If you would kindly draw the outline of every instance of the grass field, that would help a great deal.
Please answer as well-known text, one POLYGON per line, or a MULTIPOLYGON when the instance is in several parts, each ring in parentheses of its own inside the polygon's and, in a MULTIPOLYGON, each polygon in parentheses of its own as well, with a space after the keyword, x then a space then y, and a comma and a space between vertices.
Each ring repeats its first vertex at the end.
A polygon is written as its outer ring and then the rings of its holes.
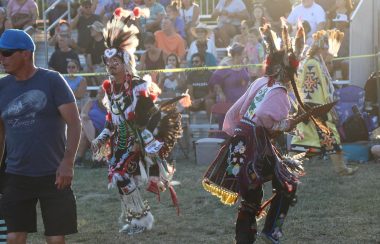
MULTIPOLYGON (((171 201, 168 192, 163 192, 160 204, 153 194, 145 192, 152 208, 152 212, 156 220, 154 230, 135 236, 130 236, 118 233, 117 219, 120 212, 120 204, 115 189, 107 191, 106 169, 77 169, 75 173, 74 189, 77 199, 79 233, 68 237, 68 243, 102 243, 106 244, 129 243, 171 244, 214 243, 222 244, 227 243, 233 243, 235 217, 237 206, 228 207, 221 204, 216 199, 203 190, 201 183, 201 178, 207 166, 196 165, 193 160, 179 160, 177 162, 177 173, 175 179, 182 183, 176 189, 180 203, 180 216, 176 216, 175 208, 171 205, 171 201)), ((380 164, 376 163, 361 164, 358 173, 352 176, 337 177, 329 161, 304 162, 307 174, 302 180, 298 193, 298 204, 290 210, 284 226, 285 235, 282 239, 282 243, 380 243, 380 164)), ((43 243, 43 228, 39 224, 39 232, 30 236, 28 243, 43 243)), ((270 183, 266 187, 266 199, 271 194, 270 183)), ((260 222, 259 227, 264 223, 260 222)))

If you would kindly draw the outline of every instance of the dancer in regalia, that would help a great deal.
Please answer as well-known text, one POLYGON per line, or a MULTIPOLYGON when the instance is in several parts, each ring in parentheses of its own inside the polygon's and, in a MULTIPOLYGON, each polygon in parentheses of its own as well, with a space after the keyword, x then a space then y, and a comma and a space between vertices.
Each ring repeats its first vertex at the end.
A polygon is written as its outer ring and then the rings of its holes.
POLYGON ((304 47, 304 31, 300 26, 293 44, 288 34, 287 26, 283 25, 282 42, 281 48, 276 45, 276 39, 268 24, 259 30, 266 45, 267 56, 265 63, 265 75, 254 82, 240 99, 227 112, 223 128, 231 137, 205 173, 203 184, 205 189, 218 197, 224 204, 234 204, 240 195, 241 200, 235 227, 235 239, 238 244, 246 244, 255 242, 257 234, 257 226, 256 219, 261 217, 266 206, 270 204, 270 206, 261 235, 267 241, 271 243, 278 243, 282 234, 282 226, 287 215, 289 207, 296 202, 296 190, 299 178, 304 173, 299 156, 291 158, 280 154, 271 142, 277 133, 292 131, 300 119, 296 117, 290 117, 289 112, 291 108, 288 93, 292 87, 302 110, 307 111, 302 102, 298 93, 295 81, 295 77, 299 63, 298 59, 304 47), (262 184, 271 180, 274 191, 273 198, 262 204, 263 192, 262 184))
POLYGON ((154 83, 144 80, 136 75, 134 52, 138 44, 138 29, 134 23, 135 19, 141 14, 141 10, 137 8, 132 11, 128 11, 118 8, 104 30, 104 35, 107 48, 104 53, 104 59, 110 78, 102 83, 106 94, 104 101, 108 111, 105 128, 92 143, 92 147, 95 157, 99 158, 106 157, 109 165, 109 186, 117 187, 120 196, 122 211, 119 221, 122 226, 120 231, 131 235, 152 229, 154 219, 149 206, 147 202, 143 200, 139 190, 145 186, 148 190, 157 194, 169 187, 173 202, 178 208, 178 204, 175 192, 171 184, 171 180, 174 172, 174 167, 166 160, 177 139, 181 136, 181 117, 175 108, 175 102, 186 96, 178 97, 159 105, 155 103, 160 90, 154 83))
MULTIPOLYGON (((306 58, 299 71, 299 86, 302 93, 302 99, 308 106, 312 107, 331 102, 333 99, 334 88, 333 83, 324 59, 336 56, 340 47, 344 34, 338 30, 330 30, 326 31, 322 30, 313 34, 314 43, 308 51, 306 58)), ((320 153, 322 156, 329 155, 336 172, 340 175, 353 175, 358 167, 351 168, 346 166, 341 147, 339 134, 336 127, 338 117, 334 110, 332 110, 324 116, 319 117, 320 121, 329 128, 328 133, 324 133, 309 120, 305 120, 297 125, 297 129, 304 137, 293 137, 291 144, 291 150, 300 152, 305 151, 312 152, 313 154, 320 153)))

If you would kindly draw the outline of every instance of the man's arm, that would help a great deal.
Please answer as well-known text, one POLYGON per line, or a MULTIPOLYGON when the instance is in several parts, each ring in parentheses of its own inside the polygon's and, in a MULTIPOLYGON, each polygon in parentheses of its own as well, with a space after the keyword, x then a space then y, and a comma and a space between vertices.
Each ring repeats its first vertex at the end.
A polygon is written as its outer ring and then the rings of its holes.
POLYGON ((69 104, 64 104, 58 107, 60 113, 67 125, 67 138, 66 147, 65 151, 64 156, 57 170, 56 177, 56 184, 58 189, 63 189, 71 185, 73 177, 73 170, 74 162, 79 143, 80 136, 81 130, 81 123, 77 107, 75 103, 67 103, 69 104))
POLYGON ((70 26, 72 30, 76 29, 77 27, 78 22, 80 17, 82 14, 82 7, 79 7, 77 11, 78 11, 77 15, 71 20, 70 26))
MULTIPOLYGON (((4 152, 5 144, 5 132, 3 120, 0 117, 0 159, 2 160, 4 152)), ((0 163, 1 166, 1 160, 0 163)))

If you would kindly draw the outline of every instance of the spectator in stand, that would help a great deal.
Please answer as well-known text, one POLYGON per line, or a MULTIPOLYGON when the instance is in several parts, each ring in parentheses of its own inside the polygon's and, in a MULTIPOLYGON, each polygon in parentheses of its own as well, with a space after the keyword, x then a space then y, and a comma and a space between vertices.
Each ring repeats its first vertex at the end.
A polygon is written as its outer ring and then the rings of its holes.
MULTIPOLYGON (((342 42, 338 53, 338 57, 345 57, 349 56, 349 42, 350 34, 349 27, 350 17, 353 10, 352 1, 350 0, 335 0, 335 4, 333 8, 329 11, 330 15, 329 13, 327 20, 328 29, 337 29, 344 32, 344 38, 342 42)), ((348 80, 349 76, 349 65, 348 60, 341 60, 337 61, 333 61, 335 71, 337 69, 341 71, 342 75, 338 78, 345 80, 348 80)))
POLYGON ((166 17, 162 20, 161 29, 161 30, 154 32, 157 47, 163 50, 165 53, 169 54, 173 53, 178 56, 180 60, 184 60, 185 55, 186 53, 186 49, 185 40, 175 31, 173 23, 168 17, 166 17))
POLYGON ((182 0, 182 5, 180 11, 181 18, 183 18, 185 22, 185 26, 187 41, 187 43, 191 43, 194 39, 194 37, 191 32, 192 28, 196 27, 200 22, 200 9, 199 5, 194 2, 194 0, 182 0))
POLYGON ((334 5, 334 1, 330 0, 316 0, 314 1, 318 4, 325 10, 326 14, 327 14, 327 13, 334 5))
POLYGON ((87 93, 87 84, 86 79, 82 76, 76 76, 76 74, 78 74, 80 66, 79 64, 80 63, 75 60, 69 60, 67 64, 67 75, 64 76, 65 79, 72 91, 76 99, 77 107, 78 105, 78 109, 80 112, 83 104, 84 104, 87 93))
POLYGON ((92 45, 93 39, 92 39, 90 30, 88 26, 93 24, 96 21, 101 21, 100 17, 99 16, 94 14, 93 11, 92 1, 90 0, 83 0, 82 2, 81 0, 81 5, 78 10, 78 12, 74 19, 72 19, 71 26, 72 29, 78 29, 78 40, 77 38, 78 52, 81 53, 86 53, 88 47, 92 45))
POLYGON ((249 18, 249 14, 247 10, 245 5, 242 0, 219 0, 219 1, 214 10, 212 14, 212 18, 217 18, 217 28, 215 28, 215 43, 217 47, 224 47, 228 46, 232 37, 239 33, 239 27, 242 20, 249 18))
MULTIPOLYGON (((212 72, 208 70, 195 70, 197 71, 192 71, 188 74, 187 79, 187 89, 189 90, 189 94, 192 100, 192 104, 189 110, 194 111, 205 110, 209 114, 210 114, 212 106, 215 102, 214 98, 215 96, 209 88, 209 84, 208 83, 212 74, 212 72)), ((192 55, 191 63, 192 61, 192 67, 205 67, 205 60, 203 55, 199 53, 196 53, 192 55)))
POLYGON ((55 46, 56 49, 58 49, 58 36, 67 37, 68 39, 69 44, 70 48, 74 49, 75 50, 77 49, 77 45, 76 41, 72 38, 72 34, 70 24, 65 20, 61 20, 57 26, 55 27, 55 31, 53 36, 48 40, 50 46, 55 46))
MULTIPOLYGON (((57 19, 63 15, 67 10, 67 2, 70 1, 71 9, 72 12, 74 8, 74 5, 72 1, 68 0, 62 0, 49 12, 48 13, 48 17, 47 15, 50 24, 54 23, 57 19)), ((56 28, 52 28, 49 33, 52 38, 54 36, 56 32, 56 28)), ((47 4, 49 4, 46 6, 51 6, 52 4, 56 2, 56 0, 48 0, 47 4)))
POLYGON ((1 35, 4 31, 6 27, 5 26, 7 18, 6 13, 6 12, 5 8, 1 7, 0 8, 0 37, 1 35))
POLYGON ((25 29, 28 27, 33 27, 36 25, 36 21, 38 17, 38 8, 37 3, 33 0, 11 0, 8 2, 7 9, 7 18, 8 20, 6 26, 7 28, 20 29, 25 29))
POLYGON ((104 23, 106 22, 112 17, 114 10, 120 6, 120 1, 118 0, 95 0, 93 4, 92 4, 94 9, 94 13, 100 17, 104 23))
MULTIPOLYGON (((212 75, 210 79, 209 84, 214 93, 216 97, 216 102, 224 102, 232 104, 236 102, 245 92, 248 86, 250 77, 246 68, 231 68, 229 69, 216 70, 212 75)), ((235 42, 229 49, 229 56, 222 60, 220 65, 243 65, 243 56, 244 46, 235 42)), ((223 124, 224 119, 224 115, 222 116, 218 116, 218 122, 220 130, 223 124)))
MULTIPOLYGON (((185 84, 185 80, 182 73, 180 72, 164 72, 166 73, 161 73, 160 72, 158 85, 162 91, 160 97, 167 98, 172 98, 181 93, 183 90, 185 84)), ((179 57, 172 53, 167 56, 166 63, 166 69, 180 68, 180 62, 179 57)))
POLYGON ((265 54, 263 45, 259 42, 259 38, 260 34, 258 30, 254 28, 253 28, 249 30, 249 33, 247 37, 247 42, 244 47, 244 51, 243 53, 244 59, 244 63, 247 64, 256 64, 256 66, 249 66, 248 69, 251 83, 252 82, 263 75, 263 70, 262 66, 258 66, 258 64, 262 64, 263 60, 264 60, 265 54))
POLYGON ((87 66, 88 68, 88 72, 95 72, 97 73, 106 71, 105 68, 102 58, 102 54, 103 55, 106 48, 103 33, 104 25, 99 21, 95 21, 93 24, 88 26, 90 29, 91 36, 93 39, 92 45, 88 47, 86 59, 87 66))
POLYGON ((167 14, 174 24, 175 29, 178 34, 180 34, 183 39, 186 40, 185 25, 183 18, 181 18, 176 2, 173 2, 173 3, 167 6, 166 9, 167 14))
POLYGON ((292 5, 290 1, 291 0, 267 0, 263 3, 266 10, 266 12, 270 20, 271 26, 274 31, 278 33, 282 32, 281 31, 281 23, 280 18, 282 17, 287 18, 292 9, 292 5))
POLYGON ((79 64, 79 57, 77 53, 71 48, 69 46, 69 41, 67 37, 59 36, 58 37, 58 45, 59 49, 56 49, 52 54, 50 58, 48 63, 50 68, 61 73, 61 74, 65 74, 67 71, 67 65, 70 60, 76 60, 79 64))
MULTIPOLYGON (((210 79, 210 84, 213 88, 216 95, 217 101, 215 102, 228 102, 233 103, 237 101, 244 93, 247 89, 249 80, 249 76, 248 72, 246 68, 232 68, 230 69, 226 69, 216 70, 212 75, 210 79)), ((222 60, 221 65, 243 65, 243 56, 244 46, 235 42, 230 49, 229 47, 229 57, 222 60)))
POLYGON ((207 42, 207 52, 208 52, 212 54, 216 57, 217 57, 217 53, 215 45, 214 40, 213 38, 210 38, 212 34, 212 30, 206 25, 202 23, 200 23, 195 27, 191 28, 191 33, 196 39, 191 43, 187 53, 187 57, 186 59, 188 63, 192 60, 191 59, 192 55, 200 51, 198 50, 197 46, 197 42, 207 42))
POLYGON ((119 0, 120 4, 118 4, 124 8, 124 9, 128 10, 132 10, 136 7, 143 5, 144 5, 144 1, 142 0, 119 0))
POLYGON ((244 46, 246 45, 248 41, 248 37, 252 28, 254 28, 254 21, 244 20, 241 22, 240 29, 240 34, 235 35, 231 42, 232 43, 239 43, 243 45, 244 46))
MULTIPOLYGON (((164 69, 166 64, 166 60, 167 56, 162 49, 156 47, 156 45, 155 38, 153 34, 149 32, 147 32, 144 36, 144 46, 146 51, 142 54, 140 61, 140 65, 139 69, 142 70, 147 70, 164 69)), ((150 73, 153 82, 158 83, 158 73, 154 72, 155 73, 150 73)))
POLYGON ((257 3, 253 5, 252 15, 251 18, 253 23, 253 27, 259 30, 259 28, 263 26, 264 22, 264 19, 267 18, 266 11, 265 7, 261 4, 257 3))
POLYGON ((159 3, 166 8, 168 6, 173 3, 172 2, 171 0, 160 0, 159 3))
MULTIPOLYGON (((206 66, 216 66, 217 64, 217 60, 215 56, 212 53, 208 52, 207 51, 207 41, 197 41, 196 46, 197 46, 198 54, 201 54, 203 57, 203 61, 206 66)), ((190 62, 189 64, 188 62, 188 67, 192 67, 192 62, 190 62)), ((196 54, 193 54, 190 60, 193 60, 193 56, 196 54)))
POLYGON ((321 30, 325 28, 326 21, 326 17, 324 9, 319 5, 312 0, 302 0, 302 3, 294 7, 287 19, 288 23, 292 26, 296 26, 297 25, 299 20, 303 21, 306 20, 310 24, 311 30, 309 34, 309 36, 310 36, 317 31, 321 30))
POLYGON ((148 18, 142 17, 138 20, 140 24, 141 29, 140 33, 149 32, 155 33, 154 32, 160 29, 160 26, 163 19, 166 14, 165 9, 161 4, 156 2, 156 0, 144 0, 145 4, 143 7, 148 8, 150 13, 148 18))
POLYGON ((103 129, 106 121, 106 117, 107 111, 103 104, 102 100, 103 100, 105 94, 103 88, 100 86, 97 93, 96 98, 88 100, 84 106, 81 112, 81 116, 82 126, 81 136, 79 146, 75 163, 76 166, 82 166, 84 157, 86 152, 90 146, 90 142, 96 138, 103 129))

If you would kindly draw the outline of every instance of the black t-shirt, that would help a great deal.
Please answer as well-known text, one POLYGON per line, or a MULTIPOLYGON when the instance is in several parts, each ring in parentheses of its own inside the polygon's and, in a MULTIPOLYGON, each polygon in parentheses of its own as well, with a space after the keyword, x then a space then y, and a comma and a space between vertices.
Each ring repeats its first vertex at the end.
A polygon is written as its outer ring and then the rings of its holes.
POLYGON ((280 21, 280 17, 284 17, 287 18, 287 15, 291 12, 292 6, 289 0, 266 0, 264 3, 264 5, 266 9, 268 14, 273 20, 274 21, 280 21))
POLYGON ((88 50, 88 47, 92 45, 93 39, 91 36, 90 29, 88 26, 93 24, 96 21, 101 21, 100 17, 97 15, 94 14, 87 18, 83 16, 80 16, 77 24, 78 34, 78 36, 77 45, 81 48, 85 50, 88 50))
POLYGON ((204 98, 204 97, 208 95, 209 91, 209 86, 208 82, 212 74, 210 71, 194 71, 189 73, 187 80, 187 85, 191 85, 193 87, 193 91, 194 99, 204 98))
POLYGON ((106 48, 104 41, 104 39, 103 39, 99 41, 93 41, 92 45, 88 48, 87 53, 91 54, 91 60, 93 65, 100 64, 103 62, 101 57, 102 57, 106 48))
POLYGON ((77 60, 78 63, 80 63, 78 54, 73 50, 71 50, 68 52, 62 52, 62 51, 58 49, 59 50, 54 51, 49 60, 49 67, 50 67, 56 71, 60 72, 62 74, 67 74, 67 63, 71 60, 77 60))

